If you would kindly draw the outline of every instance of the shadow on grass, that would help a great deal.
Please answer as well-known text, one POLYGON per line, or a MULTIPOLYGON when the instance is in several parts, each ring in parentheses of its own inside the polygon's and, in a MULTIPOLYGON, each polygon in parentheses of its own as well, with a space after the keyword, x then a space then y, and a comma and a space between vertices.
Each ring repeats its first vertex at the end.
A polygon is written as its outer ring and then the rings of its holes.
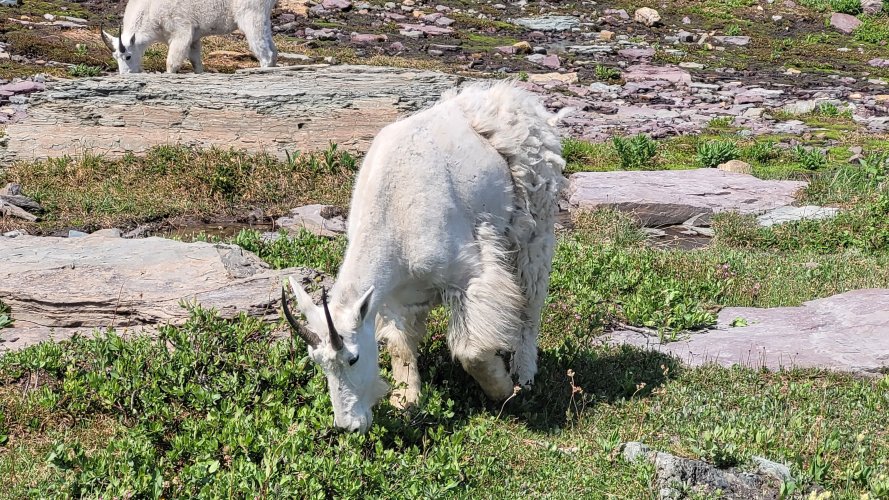
MULTIPOLYGON (((458 362, 450 360, 446 349, 437 349, 420 358, 424 381, 445 392, 445 396, 455 401, 457 412, 468 416, 482 410, 515 418, 533 430, 541 431, 556 430, 566 425, 569 419, 601 402, 609 403, 635 397, 646 397, 653 390, 678 375, 682 365, 678 360, 665 354, 629 346, 600 345, 579 347, 568 341, 561 348, 540 351, 538 361, 539 370, 532 388, 521 392, 505 404, 488 400, 475 380, 464 371, 458 362)), ((455 418, 454 425, 460 425, 455 418)))

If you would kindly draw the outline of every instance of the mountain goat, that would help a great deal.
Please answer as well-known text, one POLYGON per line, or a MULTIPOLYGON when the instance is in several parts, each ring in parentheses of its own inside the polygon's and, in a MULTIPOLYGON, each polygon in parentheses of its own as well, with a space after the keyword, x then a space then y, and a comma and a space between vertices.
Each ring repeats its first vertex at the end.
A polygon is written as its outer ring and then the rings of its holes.
POLYGON ((320 365, 327 378, 336 427, 365 433, 372 423, 372 408, 388 391, 380 372, 377 340, 385 342, 391 356, 393 377, 398 386, 390 398, 398 408, 418 402, 421 383, 417 367, 417 347, 426 334, 425 321, 430 308, 443 303, 452 310, 447 339, 449 350, 492 400, 503 400, 514 393, 513 374, 521 385, 531 385, 537 370, 537 340, 541 310, 547 293, 553 251, 557 195, 563 184, 561 146, 555 125, 559 117, 549 114, 536 97, 505 82, 492 85, 472 85, 460 92, 448 91, 435 106, 383 128, 373 141, 356 179, 348 223, 348 246, 335 283, 318 307, 296 279, 288 278, 299 310, 306 316, 306 326, 297 322, 287 304, 286 286, 282 294, 284 313, 296 333, 308 343, 309 357, 320 365), (502 353, 512 353, 511 367, 505 362, 502 353))
POLYGON ((126 7, 119 37, 114 37, 102 29, 101 33, 103 41, 113 54, 121 74, 141 72, 143 56, 147 47, 156 42, 163 42, 169 45, 166 66, 167 73, 177 73, 186 58, 191 62, 195 73, 201 73, 203 69, 201 58, 201 38, 208 35, 229 34, 237 28, 244 33, 250 48, 262 67, 276 66, 277 51, 272 38, 271 11, 277 0, 131 0, 126 7))

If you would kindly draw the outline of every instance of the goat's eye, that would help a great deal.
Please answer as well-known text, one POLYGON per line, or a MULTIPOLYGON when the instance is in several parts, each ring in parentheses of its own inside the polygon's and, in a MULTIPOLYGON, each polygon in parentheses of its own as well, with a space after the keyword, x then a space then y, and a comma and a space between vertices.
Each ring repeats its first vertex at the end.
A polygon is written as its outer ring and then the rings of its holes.
POLYGON ((128 55, 124 58, 129 61, 132 58, 130 57, 132 56, 128 55))
POLYGON ((359 360, 359 355, 356 355, 356 356, 350 359, 349 361, 349 365, 352 366, 359 360))

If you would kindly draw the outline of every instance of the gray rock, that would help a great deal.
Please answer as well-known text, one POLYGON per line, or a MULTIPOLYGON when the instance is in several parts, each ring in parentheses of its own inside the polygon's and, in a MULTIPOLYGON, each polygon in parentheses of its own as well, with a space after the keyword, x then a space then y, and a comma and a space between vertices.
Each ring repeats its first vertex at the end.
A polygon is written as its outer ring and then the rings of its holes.
POLYGON ((854 16, 841 13, 832 13, 830 20, 830 25, 840 31, 847 34, 851 34, 856 28, 862 24, 860 20, 854 16))
POLYGON ((271 153, 283 158, 286 151, 314 151, 326 149, 331 141, 350 151, 364 151, 381 128, 399 117, 435 102, 445 90, 459 86, 464 77, 422 70, 359 66, 303 66, 276 67, 265 71, 257 69, 231 74, 168 75, 147 73, 87 79, 61 80, 47 84, 47 90, 32 94, 26 116, 8 125, 4 132, 9 141, 0 147, 0 164, 16 159, 28 160, 63 156, 87 146, 95 153, 108 157, 118 157, 130 152, 138 155, 159 144, 169 143, 172 136, 178 142, 204 148, 215 146, 271 153), (124 124, 126 133, 119 127, 102 126, 102 122, 124 124), (267 130, 266 134, 255 134, 256 130, 267 130))
POLYGON ((298 232, 301 228, 322 236, 334 236, 347 233, 347 226, 341 209, 332 206, 316 204, 292 209, 289 216, 280 218, 276 221, 277 225, 292 232, 298 232))
POLYGON ((603 207, 612 208, 631 213, 637 217, 644 226, 652 227, 681 224, 698 214, 705 214, 697 221, 697 225, 707 225, 712 214, 723 212, 735 212, 749 214, 759 214, 793 202, 795 193, 807 184, 799 181, 765 181, 749 175, 723 172, 717 169, 694 169, 690 170, 652 171, 584 172, 574 174, 570 177, 567 195, 572 212, 603 207))
POLYGON ((322 0, 321 4, 325 10, 337 10, 344 11, 348 10, 352 8, 352 2, 349 0, 322 0))
POLYGON ((80 238, 88 236, 90 234, 81 231, 73 230, 69 230, 68 233, 67 237, 70 238, 80 238))
POLYGON ((793 477, 791 471, 786 465, 772 461, 762 457, 752 455, 751 460, 756 466, 758 471, 761 473, 770 475, 784 482, 792 481, 793 477))
POLYGON ((628 82, 659 81, 663 81, 678 85, 691 85, 691 76, 689 72, 681 68, 674 66, 657 66, 645 64, 630 66, 622 75, 624 80, 628 82))
POLYGON ((813 100, 802 100, 785 104, 782 109, 788 114, 797 115, 805 114, 813 112, 817 108, 817 103, 813 100))
POLYGON ((4 263, 0 270, 0 300, 12 306, 16 316, 15 327, 1 331, 6 339, 18 337, 18 341, 2 343, 0 349, 16 349, 51 338, 63 338, 76 332, 110 327, 152 330, 167 323, 180 324, 188 318, 188 311, 180 306, 181 301, 194 302, 217 309, 225 318, 243 312, 269 320, 278 319, 277 308, 283 276, 294 274, 300 279, 313 279, 319 277, 314 271, 294 268, 278 271, 272 270, 253 254, 233 245, 202 243, 185 243, 161 238, 129 239, 90 236, 75 238, 19 236, 15 238, 0 238, 0 254, 4 255, 4 263))
POLYGON ((519 18, 511 20, 512 23, 532 30, 541 31, 569 31, 580 26, 580 21, 577 17, 569 16, 547 16, 523 18, 519 18))
POLYGON ((862 9, 865 14, 872 15, 877 14, 882 11, 883 7, 883 0, 861 0, 862 9))
POLYGON ((784 223, 810 219, 815 220, 826 219, 835 217, 839 212, 838 208, 814 206, 783 206, 770 211, 757 217, 757 220, 760 226, 767 227, 784 223))
POLYGON ((700 460, 693 460, 674 456, 668 453, 657 452, 654 459, 656 479, 659 489, 659 498, 688 498, 687 491, 691 490, 693 499, 718 493, 720 498, 729 498, 737 500, 748 500, 778 499, 781 482, 770 476, 747 473, 731 469, 721 469, 700 460))
POLYGON ((656 350, 673 355, 693 366, 714 363, 724 366, 740 365, 755 368, 765 367, 774 370, 793 367, 809 368, 814 367, 851 372, 856 374, 877 376, 889 366, 889 308, 889 289, 866 289, 852 291, 807 302, 800 306, 768 308, 730 307, 720 311, 716 327, 706 333, 694 334, 682 340, 661 344, 657 339, 632 331, 614 331, 609 334, 609 341, 616 344, 628 344, 656 350), (731 327, 732 323, 740 317, 748 326, 731 327))
POLYGON ((750 36, 715 36, 714 39, 721 43, 729 45, 744 46, 748 45, 750 42, 750 36))
POLYGON ((632 463, 640 459, 648 459, 647 455, 650 451, 650 448, 646 445, 640 442, 628 442, 623 445, 622 454, 625 461, 632 463))
POLYGON ((14 94, 25 94, 44 90, 44 84, 33 81, 27 80, 21 82, 5 84, 6 85, 0 85, 0 92, 8 92, 14 94))

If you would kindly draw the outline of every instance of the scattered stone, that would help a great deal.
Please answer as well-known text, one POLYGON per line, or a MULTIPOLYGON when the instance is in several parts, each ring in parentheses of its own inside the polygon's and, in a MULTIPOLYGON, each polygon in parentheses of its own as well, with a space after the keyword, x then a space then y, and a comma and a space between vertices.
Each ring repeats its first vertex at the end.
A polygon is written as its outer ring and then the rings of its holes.
POLYGON ((315 204, 292 209, 289 216, 280 218, 275 223, 282 228, 295 233, 303 229, 307 230, 319 236, 335 236, 346 233, 347 227, 343 211, 337 207, 319 204, 315 204))
POLYGON ((731 160, 721 164, 716 167, 716 168, 723 171, 731 173, 745 174, 747 175, 752 174, 752 169, 751 165, 745 162, 738 160, 731 160))
POLYGON ((622 455, 625 461, 629 463, 633 463, 640 459, 648 459, 647 454, 651 451, 648 446, 640 442, 626 442, 622 448, 622 455))
POLYGON ((663 81, 680 85, 691 85, 691 76, 687 70, 673 66, 656 66, 645 64, 630 66, 623 74, 623 79, 628 82, 663 81))
POLYGON ((786 465, 772 461, 762 457, 756 456, 751 456, 751 461, 756 464, 757 470, 761 473, 770 475, 784 482, 790 482, 793 478, 791 471, 786 465))
POLYGON ((576 72, 570 73, 556 73, 534 74, 530 74, 528 77, 528 82, 542 85, 555 83, 568 84, 574 84, 578 82, 578 76, 576 72))
POLYGON ((41 91, 45 88, 44 84, 33 81, 28 80, 20 82, 6 84, 4 85, 0 85, 0 92, 8 92, 12 94, 26 94, 41 91))
POLYGON ((623 49, 618 51, 618 55, 627 59, 633 61, 652 58, 655 54, 655 50, 652 48, 632 48, 628 49, 623 49))
POLYGON ((418 31, 430 36, 444 35, 453 33, 453 29, 447 27, 433 26, 413 24, 402 24, 400 25, 404 30, 413 31, 418 31))
POLYGON ((532 47, 530 43, 526 41, 519 41, 511 46, 515 49, 515 53, 520 54, 526 54, 531 53, 532 47))
POLYGON ((793 115, 801 115, 813 112, 817 107, 817 103, 813 100, 803 100, 790 103, 783 106, 782 110, 787 113, 793 115))
POLYGON ((616 16, 622 20, 629 20, 630 18, 629 14, 623 9, 607 9, 603 11, 603 14, 612 16, 616 16))
POLYGON ((527 60, 536 64, 552 69, 557 69, 561 67, 561 63, 557 55, 551 55, 533 54, 526 57, 527 60))
POLYGON ((869 15, 873 15, 877 14, 881 12, 883 8, 883 0, 861 0, 861 4, 863 13, 869 15))
POLYGON ((770 211, 757 217, 758 224, 765 227, 803 220, 817 220, 833 218, 840 212, 838 208, 814 206, 783 206, 770 211))
POLYGON ((654 9, 646 7, 635 10, 634 17, 635 21, 649 27, 657 25, 661 20, 660 14, 654 9))
POLYGON ((367 34, 351 33, 351 41, 354 43, 372 45, 370 44, 384 43, 388 41, 388 37, 383 34, 367 34))
POLYGON ((702 69, 706 66, 700 63, 692 62, 681 62, 680 64, 679 62, 679 67, 686 69, 702 69))
POLYGON ((567 195, 571 211, 611 208, 630 213, 638 219, 643 226, 654 227, 682 224, 697 215, 703 214, 695 223, 699 226, 708 225, 713 213, 734 212, 745 214, 761 214, 779 207, 791 204, 797 191, 806 186, 806 182, 762 180, 750 175, 730 173, 717 169, 693 169, 689 170, 654 171, 583 172, 571 175, 567 195))
POLYGON ((868 65, 875 67, 889 67, 889 59, 876 58, 868 61, 868 65))
POLYGON ((736 500, 760 500, 766 498, 779 498, 781 482, 770 475, 749 473, 735 468, 722 469, 702 461, 679 457, 663 452, 651 453, 655 468, 656 481, 659 491, 659 498, 666 499, 687 498, 686 492, 692 492, 691 498, 706 497, 717 495, 722 498, 730 498, 736 500))
POLYGON ((546 32, 547 31, 568 31, 580 27, 580 20, 572 16, 558 16, 553 15, 547 16, 512 19, 511 23, 533 30, 546 32))
POLYGON ((598 33, 598 39, 601 41, 610 41, 612 40, 614 36, 614 32, 605 30, 603 30, 598 33))
POLYGON ((832 13, 830 20, 830 25, 836 29, 846 34, 851 34, 856 28, 862 24, 860 20, 854 16, 841 13, 832 13))
POLYGON ((713 38, 721 43, 731 45, 741 46, 745 46, 749 44, 751 39, 749 36, 716 36, 713 38))
POLYGON ((755 308, 745 307, 729 307, 721 310, 715 328, 705 333, 693 334, 682 340, 662 344, 656 339, 634 331, 614 331, 609 336, 610 342, 645 347, 673 355, 694 366, 713 363, 725 366, 740 365, 755 368, 764 367, 773 370, 792 367, 809 368, 816 367, 850 372, 861 375, 880 376, 880 371, 889 368, 889 312, 885 306, 889 301, 889 289, 863 289, 810 301, 798 307, 755 308), (747 326, 731 327, 737 318, 743 318, 747 326))

